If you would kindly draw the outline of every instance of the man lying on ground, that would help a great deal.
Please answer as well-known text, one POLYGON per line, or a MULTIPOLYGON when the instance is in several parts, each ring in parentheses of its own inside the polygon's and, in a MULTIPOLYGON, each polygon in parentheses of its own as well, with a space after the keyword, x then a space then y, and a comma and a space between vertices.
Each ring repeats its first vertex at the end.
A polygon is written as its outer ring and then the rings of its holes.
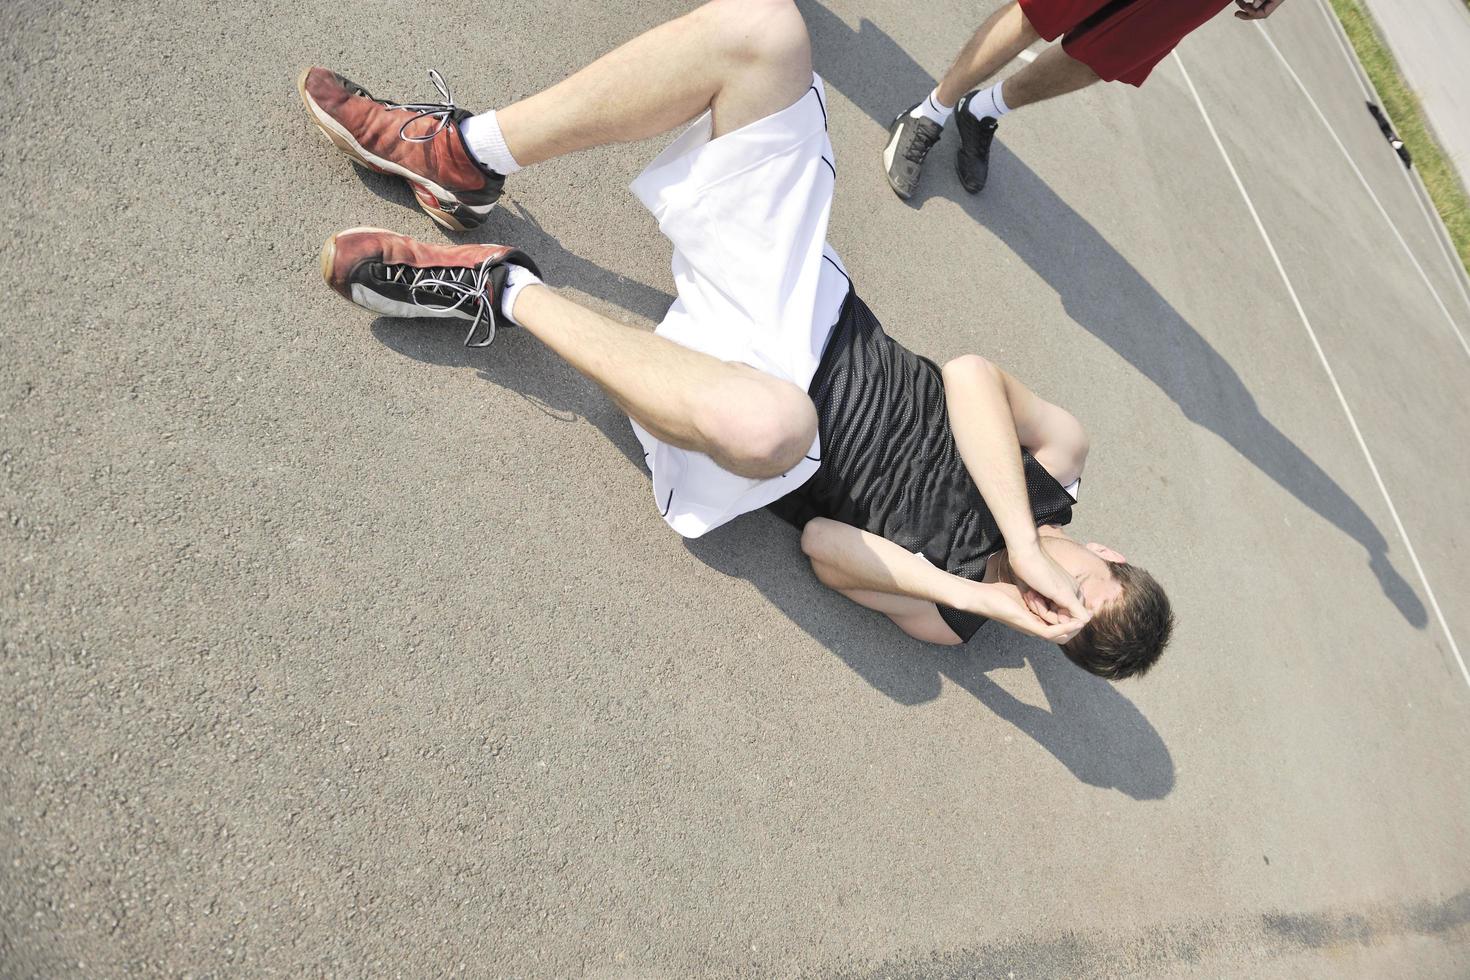
POLYGON ((653 335, 604 318, 544 286, 533 260, 515 248, 495 245, 436 246, 371 228, 334 235, 322 249, 322 276, 341 295, 378 314, 462 319, 470 324, 466 344, 484 346, 503 322, 522 327, 603 389, 631 419, 652 471, 655 503, 673 529, 692 538, 766 505, 802 528, 802 546, 820 580, 927 642, 961 644, 989 618, 1060 644, 1075 662, 1102 677, 1121 678, 1147 671, 1168 641, 1172 623, 1168 600, 1153 578, 1106 547, 1076 544, 1057 528, 1070 520, 1088 446, 1077 420, 976 355, 938 367, 888 339, 825 240, 836 176, 822 82, 812 72, 806 27, 792 0, 716 0, 642 35, 550 89, 500 110, 474 116, 454 105, 436 73, 444 104, 402 104, 378 100, 337 73, 315 67, 302 74, 299 90, 312 117, 334 144, 362 164, 406 179, 430 217, 452 228, 474 227, 490 212, 507 175, 550 158, 604 143, 642 139, 694 121, 632 184, 672 243, 678 297, 653 335))

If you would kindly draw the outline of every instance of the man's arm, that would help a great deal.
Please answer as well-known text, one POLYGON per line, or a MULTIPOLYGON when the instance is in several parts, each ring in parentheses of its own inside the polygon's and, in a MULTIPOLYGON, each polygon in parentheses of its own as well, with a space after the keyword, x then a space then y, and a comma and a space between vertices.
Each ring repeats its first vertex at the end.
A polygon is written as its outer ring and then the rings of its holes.
POLYGON ((928 604, 928 611, 938 618, 934 606, 941 605, 998 621, 1019 631, 1057 643, 1066 643, 1081 627, 1074 623, 1048 624, 1028 609, 1019 590, 1013 586, 970 581, 944 571, 892 542, 855 527, 821 517, 806 524, 801 541, 803 551, 811 561, 815 573, 825 585, 887 615, 909 634, 927 642, 943 642, 936 633, 949 634, 951 643, 958 639, 940 622, 937 627, 916 614, 915 608, 866 598, 902 597, 928 604))
POLYGON ((1080 422, 1068 411, 1039 397, 1014 377, 997 367, 1005 388, 1007 400, 1011 407, 1020 445, 1027 449, 1065 488, 1081 478, 1090 448, 1089 439, 1080 422))
POLYGON ((1021 437, 1008 395, 1004 373, 982 357, 969 355, 947 362, 942 372, 951 430, 962 459, 1005 539, 1012 569, 1026 583, 1074 621, 1078 629, 1090 620, 1075 580, 1042 550, 1030 505, 1021 457, 1021 437))

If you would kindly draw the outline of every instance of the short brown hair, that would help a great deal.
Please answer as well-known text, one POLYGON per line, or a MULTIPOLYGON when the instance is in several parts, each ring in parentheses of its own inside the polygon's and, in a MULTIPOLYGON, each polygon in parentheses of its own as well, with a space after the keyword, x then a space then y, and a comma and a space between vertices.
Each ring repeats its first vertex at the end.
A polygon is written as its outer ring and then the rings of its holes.
POLYGON ((1156 663, 1171 638, 1174 620, 1169 599, 1157 581, 1144 569, 1123 562, 1110 565, 1113 576, 1122 586, 1122 594, 1102 607, 1078 635, 1062 648, 1074 663, 1093 674, 1112 680, 1144 675, 1156 663))

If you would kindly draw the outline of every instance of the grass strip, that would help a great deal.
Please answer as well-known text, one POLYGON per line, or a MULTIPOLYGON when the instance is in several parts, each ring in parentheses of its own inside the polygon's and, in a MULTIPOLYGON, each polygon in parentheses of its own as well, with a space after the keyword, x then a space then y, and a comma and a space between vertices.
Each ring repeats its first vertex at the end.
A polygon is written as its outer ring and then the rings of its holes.
POLYGON ((1462 263, 1470 270, 1470 198, 1454 167, 1428 127, 1419 100, 1408 86, 1370 17, 1358 0, 1329 0, 1333 7, 1399 135, 1409 148, 1420 177, 1449 232, 1450 237, 1462 263))

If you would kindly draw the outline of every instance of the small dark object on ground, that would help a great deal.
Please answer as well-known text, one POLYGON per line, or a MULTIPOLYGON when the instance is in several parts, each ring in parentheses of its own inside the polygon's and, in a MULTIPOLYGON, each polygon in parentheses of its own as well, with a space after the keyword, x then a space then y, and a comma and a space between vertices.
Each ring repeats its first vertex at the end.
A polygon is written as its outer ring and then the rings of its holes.
POLYGON ((1369 111, 1377 122, 1380 130, 1403 162, 1406 168, 1412 167, 1412 156, 1404 141, 1398 137, 1380 106, 1368 101, 1367 106, 1369 111))

